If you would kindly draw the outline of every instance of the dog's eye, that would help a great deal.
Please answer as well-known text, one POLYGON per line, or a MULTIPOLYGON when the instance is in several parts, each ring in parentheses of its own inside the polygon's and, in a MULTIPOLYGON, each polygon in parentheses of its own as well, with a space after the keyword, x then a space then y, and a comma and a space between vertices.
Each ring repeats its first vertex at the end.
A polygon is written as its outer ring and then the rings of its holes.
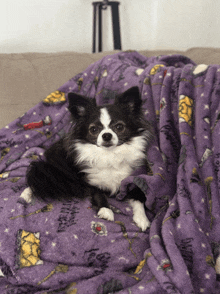
POLYGON ((118 132, 120 132, 124 131, 125 126, 121 123, 118 123, 118 125, 117 123, 115 127, 118 132))
POLYGON ((96 126, 92 126, 89 128, 89 132, 93 135, 96 135, 98 132, 98 128, 96 126))

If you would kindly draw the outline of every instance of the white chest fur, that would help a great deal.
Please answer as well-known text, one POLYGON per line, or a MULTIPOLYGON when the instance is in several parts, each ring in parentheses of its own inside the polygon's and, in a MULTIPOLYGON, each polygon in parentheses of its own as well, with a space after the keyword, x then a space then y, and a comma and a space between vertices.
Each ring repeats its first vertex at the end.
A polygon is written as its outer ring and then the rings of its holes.
POLYGON ((97 146, 92 144, 83 144, 78 142, 74 145, 78 155, 77 160, 77 164, 81 164, 86 167, 81 171, 87 173, 87 179, 88 183, 101 189, 109 191, 114 194, 118 191, 122 180, 129 176, 136 168, 142 165, 145 158, 145 154, 144 152, 146 144, 145 137, 143 136, 132 138, 131 142, 122 144, 122 145, 115 147, 110 147, 106 148, 97 146))

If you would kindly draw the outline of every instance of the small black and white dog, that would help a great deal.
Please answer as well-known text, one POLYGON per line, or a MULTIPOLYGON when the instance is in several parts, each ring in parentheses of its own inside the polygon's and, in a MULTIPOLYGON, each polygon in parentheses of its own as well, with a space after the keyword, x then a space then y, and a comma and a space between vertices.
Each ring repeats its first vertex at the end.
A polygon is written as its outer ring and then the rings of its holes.
MULTIPOLYGON (((115 194, 119 191, 121 181, 130 175, 137 168, 144 165, 148 166, 146 158, 146 153, 151 137, 151 130, 150 125, 144 118, 142 112, 142 102, 138 87, 133 87, 115 98, 114 104, 110 105, 97 106, 95 99, 87 98, 75 93, 69 93, 68 97, 69 103, 69 109, 71 113, 73 122, 73 126, 68 134, 63 138, 51 146, 45 153, 45 160, 32 162, 27 173, 27 182, 29 187, 23 192, 30 196, 33 195, 44 200, 56 199, 61 200, 74 198, 83 199, 90 196, 93 207, 97 208, 99 217, 110 221, 114 221, 114 213, 110 208, 106 197, 115 194)), ((137 226, 144 231, 151 225, 145 213, 144 203, 146 199, 144 194, 138 187, 128 192, 127 197, 133 210, 133 219, 137 226)))

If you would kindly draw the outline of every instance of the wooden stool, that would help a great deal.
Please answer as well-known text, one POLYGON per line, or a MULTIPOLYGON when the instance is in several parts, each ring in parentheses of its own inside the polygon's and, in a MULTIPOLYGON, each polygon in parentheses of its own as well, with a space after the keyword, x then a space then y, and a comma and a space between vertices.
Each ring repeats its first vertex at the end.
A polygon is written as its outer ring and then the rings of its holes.
POLYGON ((93 53, 97 52, 96 51, 96 28, 97 10, 98 12, 98 51, 101 52, 102 50, 102 10, 108 9, 107 8, 107 6, 111 6, 112 16, 113 37, 114 45, 114 49, 117 50, 121 50, 121 41, 120 32, 119 15, 119 11, 118 7, 120 3, 116 1, 115 2, 106 0, 102 1, 104 2, 93 2, 93 49, 93 53))

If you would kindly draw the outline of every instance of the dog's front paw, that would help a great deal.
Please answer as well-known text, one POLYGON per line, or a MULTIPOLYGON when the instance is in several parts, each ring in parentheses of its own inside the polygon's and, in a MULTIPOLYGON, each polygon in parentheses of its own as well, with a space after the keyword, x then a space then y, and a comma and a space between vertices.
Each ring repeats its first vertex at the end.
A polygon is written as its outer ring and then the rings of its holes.
POLYGON ((112 210, 108 208, 104 207, 103 206, 100 210, 99 208, 98 214, 97 214, 99 218, 105 219, 110 221, 114 221, 114 214, 112 210))
POLYGON ((150 222, 147 217, 145 211, 144 204, 137 200, 131 199, 129 202, 131 206, 133 209, 133 220, 136 224, 142 231, 146 231, 146 229, 150 227, 150 222))
POLYGON ((138 227, 143 231, 144 231, 148 230, 146 229, 150 227, 150 222, 146 216, 145 214, 134 214, 133 216, 133 220, 138 227))

